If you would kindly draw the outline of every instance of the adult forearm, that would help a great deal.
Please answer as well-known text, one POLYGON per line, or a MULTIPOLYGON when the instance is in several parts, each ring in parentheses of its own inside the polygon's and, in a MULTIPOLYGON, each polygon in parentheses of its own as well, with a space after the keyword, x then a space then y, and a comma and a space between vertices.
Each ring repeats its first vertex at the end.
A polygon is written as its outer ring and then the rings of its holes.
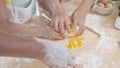
POLYGON ((10 33, 23 35, 24 34, 28 34, 29 33, 28 30, 30 26, 18 24, 11 22, 7 21, 7 23, 2 23, 5 21, 0 20, 1 24, 0 22, 0 30, 4 32, 10 33))
POLYGON ((77 9, 84 10, 87 14, 94 3, 94 0, 83 0, 79 8, 77 9))
POLYGON ((7 23, 2 20, 0 20, 1 24, 0 22, 0 30, 6 32, 14 32, 14 33, 23 31, 24 33, 25 31, 25 29, 29 27, 27 26, 26 26, 14 23, 7 21, 7 23))
POLYGON ((0 31, 0 56, 4 56, 15 57, 26 57, 33 58, 40 57, 43 58, 41 57, 42 55, 41 56, 42 45, 37 43, 37 42, 30 40, 28 40, 17 37, 5 34, 6 33, 1 33, 0 31))
POLYGON ((42 8, 51 13, 52 12, 56 12, 61 10, 58 9, 60 9, 62 5, 61 5, 59 0, 44 0, 43 2, 39 2, 39 5, 43 7, 42 8))
POLYGON ((89 6, 87 7, 91 7, 94 3, 95 0, 83 0, 82 3, 82 4, 87 5, 89 6))

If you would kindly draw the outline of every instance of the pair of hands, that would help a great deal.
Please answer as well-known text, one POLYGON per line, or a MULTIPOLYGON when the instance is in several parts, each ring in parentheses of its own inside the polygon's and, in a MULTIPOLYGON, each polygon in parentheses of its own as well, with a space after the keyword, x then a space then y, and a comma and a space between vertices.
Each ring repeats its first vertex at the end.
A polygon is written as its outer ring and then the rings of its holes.
POLYGON ((81 9, 83 8, 79 9, 81 8, 77 9, 76 9, 72 15, 71 18, 68 16, 64 9, 59 9, 59 11, 56 11, 52 13, 54 15, 51 16, 53 21, 52 24, 55 30, 55 31, 59 32, 62 36, 62 37, 66 37, 65 32, 66 34, 66 30, 69 34, 71 31, 71 30, 76 28, 76 26, 79 26, 79 29, 76 35, 77 36, 81 35, 84 31, 85 29, 85 24, 86 14, 84 10, 81 9))
POLYGON ((45 38, 55 40, 62 39, 66 37, 66 33, 67 31, 70 35, 70 33, 72 30, 72 29, 76 28, 77 25, 79 28, 79 29, 76 35, 77 36, 81 35, 84 31, 85 29, 85 23, 86 15, 82 9, 81 10, 77 9, 75 10, 71 17, 71 18, 67 15, 65 11, 61 9, 61 10, 51 13, 54 15, 51 15, 52 21, 52 26, 55 28, 53 29, 48 26, 42 26, 42 25, 38 27, 33 27, 29 29, 30 31, 29 30, 29 35, 37 37, 45 38))
POLYGON ((67 15, 65 11, 61 9, 61 10, 51 13, 54 15, 51 15, 52 21, 52 26, 55 28, 53 29, 49 26, 45 26, 41 25, 37 27, 33 27, 29 28, 30 32, 29 30, 29 35, 37 37, 45 38, 55 40, 62 39, 66 37, 65 33, 68 32, 69 34, 72 30, 73 29, 77 27, 75 26, 79 26, 79 29, 76 35, 77 36, 81 35, 84 31, 85 29, 85 23, 86 15, 87 15, 83 9, 82 11, 82 7, 80 10, 78 9, 75 10, 71 17, 71 18, 67 15))
POLYGON ((53 13, 52 11, 50 16, 52 20, 52 25, 54 28, 54 30, 47 26, 34 27, 29 29, 30 30, 29 34, 32 36, 38 37, 51 39, 54 40, 62 39, 66 37, 66 33, 67 31, 70 35, 71 30, 76 28, 77 25, 79 28, 78 32, 76 33, 76 37, 77 36, 81 35, 84 31, 85 29, 85 25, 86 15, 87 15, 86 11, 83 10, 83 7, 79 7, 79 8, 75 10, 71 17, 69 17, 65 11, 61 6, 60 8, 53 11, 53 13))

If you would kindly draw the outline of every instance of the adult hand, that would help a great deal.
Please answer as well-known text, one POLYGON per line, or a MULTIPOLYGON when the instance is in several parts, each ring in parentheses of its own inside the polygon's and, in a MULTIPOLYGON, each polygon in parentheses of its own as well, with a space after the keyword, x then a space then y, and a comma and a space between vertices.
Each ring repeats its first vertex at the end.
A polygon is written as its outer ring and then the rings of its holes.
POLYGON ((54 9, 52 13, 51 11, 52 15, 51 16, 53 24, 54 29, 58 32, 60 32, 60 35, 61 33, 63 37, 67 37, 65 35, 66 32, 70 33, 71 31, 71 27, 70 26, 71 22, 70 18, 66 13, 64 9, 65 8, 59 7, 55 10, 54 9))
POLYGON ((76 35, 77 36, 81 35, 84 31, 85 29, 85 24, 86 16, 86 12, 84 10, 80 9, 76 9, 72 16, 72 20, 73 28, 76 28, 76 26, 79 26, 79 29, 76 35))

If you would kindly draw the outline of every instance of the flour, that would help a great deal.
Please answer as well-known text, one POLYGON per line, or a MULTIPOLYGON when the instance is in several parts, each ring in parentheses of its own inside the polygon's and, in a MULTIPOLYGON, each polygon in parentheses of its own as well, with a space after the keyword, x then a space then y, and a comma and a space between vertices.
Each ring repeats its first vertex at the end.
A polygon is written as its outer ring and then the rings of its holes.
POLYGON ((43 52, 45 53, 45 58, 44 56, 43 62, 48 62, 45 64, 52 66, 52 68, 67 68, 68 64, 72 66, 74 65, 73 61, 75 58, 75 56, 67 49, 63 46, 61 45, 53 44, 46 42, 42 42, 43 45, 44 43, 45 48, 43 52))

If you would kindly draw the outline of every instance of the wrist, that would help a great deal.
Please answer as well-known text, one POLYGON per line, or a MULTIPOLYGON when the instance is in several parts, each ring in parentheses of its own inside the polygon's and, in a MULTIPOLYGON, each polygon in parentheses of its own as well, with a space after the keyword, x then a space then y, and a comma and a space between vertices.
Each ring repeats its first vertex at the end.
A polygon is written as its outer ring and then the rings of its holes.
POLYGON ((58 14, 60 14, 64 12, 65 12, 65 11, 62 5, 58 2, 54 2, 54 3, 55 4, 51 5, 50 12, 52 16, 54 16, 58 14))
POLYGON ((36 55, 38 57, 39 55, 41 59, 42 57, 41 52, 42 54, 41 50, 43 49, 42 45, 36 42, 36 41, 25 39, 18 37, 17 37, 3 33, 0 33, 1 38, 0 41, 1 39, 0 44, 0 55, 4 56, 15 57, 19 57, 32 58, 36 58, 36 55))
POLYGON ((87 13, 89 12, 87 11, 82 7, 80 7, 76 10, 77 14, 81 14, 82 17, 86 17, 87 13))
MULTIPOLYGON (((42 50, 44 49, 43 45, 35 41, 32 40, 23 40, 23 41, 21 41, 21 44, 19 44, 17 46, 19 46, 19 48, 17 47, 17 48, 15 48, 15 50, 13 49, 14 51, 17 51, 15 53, 17 53, 17 55, 18 57, 34 58, 34 59, 39 59, 39 60, 43 58, 43 53, 42 50), (22 46, 21 46, 22 45, 22 46), (17 48, 18 48, 18 49, 17 48), (17 49, 17 50, 16 49, 17 49)), ((15 45, 16 46, 16 45, 15 45)))
POLYGON ((39 42, 35 42, 31 45, 33 46, 31 50, 32 50, 32 53, 30 53, 32 59, 33 58, 41 60, 44 58, 44 54, 43 51, 44 47, 43 44, 37 43, 39 42))
POLYGON ((42 30, 44 29, 39 27, 41 26, 28 26, 30 27, 26 27, 26 30, 25 28, 23 34, 24 32, 25 36, 27 36, 38 37, 42 37, 43 36, 42 32, 44 32, 42 30))
POLYGON ((84 10, 89 11, 90 9, 94 4, 94 0, 83 0, 80 6, 80 7, 84 7, 81 9, 84 10))
POLYGON ((62 14, 60 13, 64 12, 64 8, 60 5, 58 6, 53 8, 53 10, 51 10, 51 14, 54 16, 56 16, 58 14, 62 14))
POLYGON ((0 27, 3 32, 11 33, 16 34, 20 34, 26 32, 26 28, 28 28, 28 26, 24 25, 17 24, 12 22, 9 22, 1 24, 1 27, 0 27))

